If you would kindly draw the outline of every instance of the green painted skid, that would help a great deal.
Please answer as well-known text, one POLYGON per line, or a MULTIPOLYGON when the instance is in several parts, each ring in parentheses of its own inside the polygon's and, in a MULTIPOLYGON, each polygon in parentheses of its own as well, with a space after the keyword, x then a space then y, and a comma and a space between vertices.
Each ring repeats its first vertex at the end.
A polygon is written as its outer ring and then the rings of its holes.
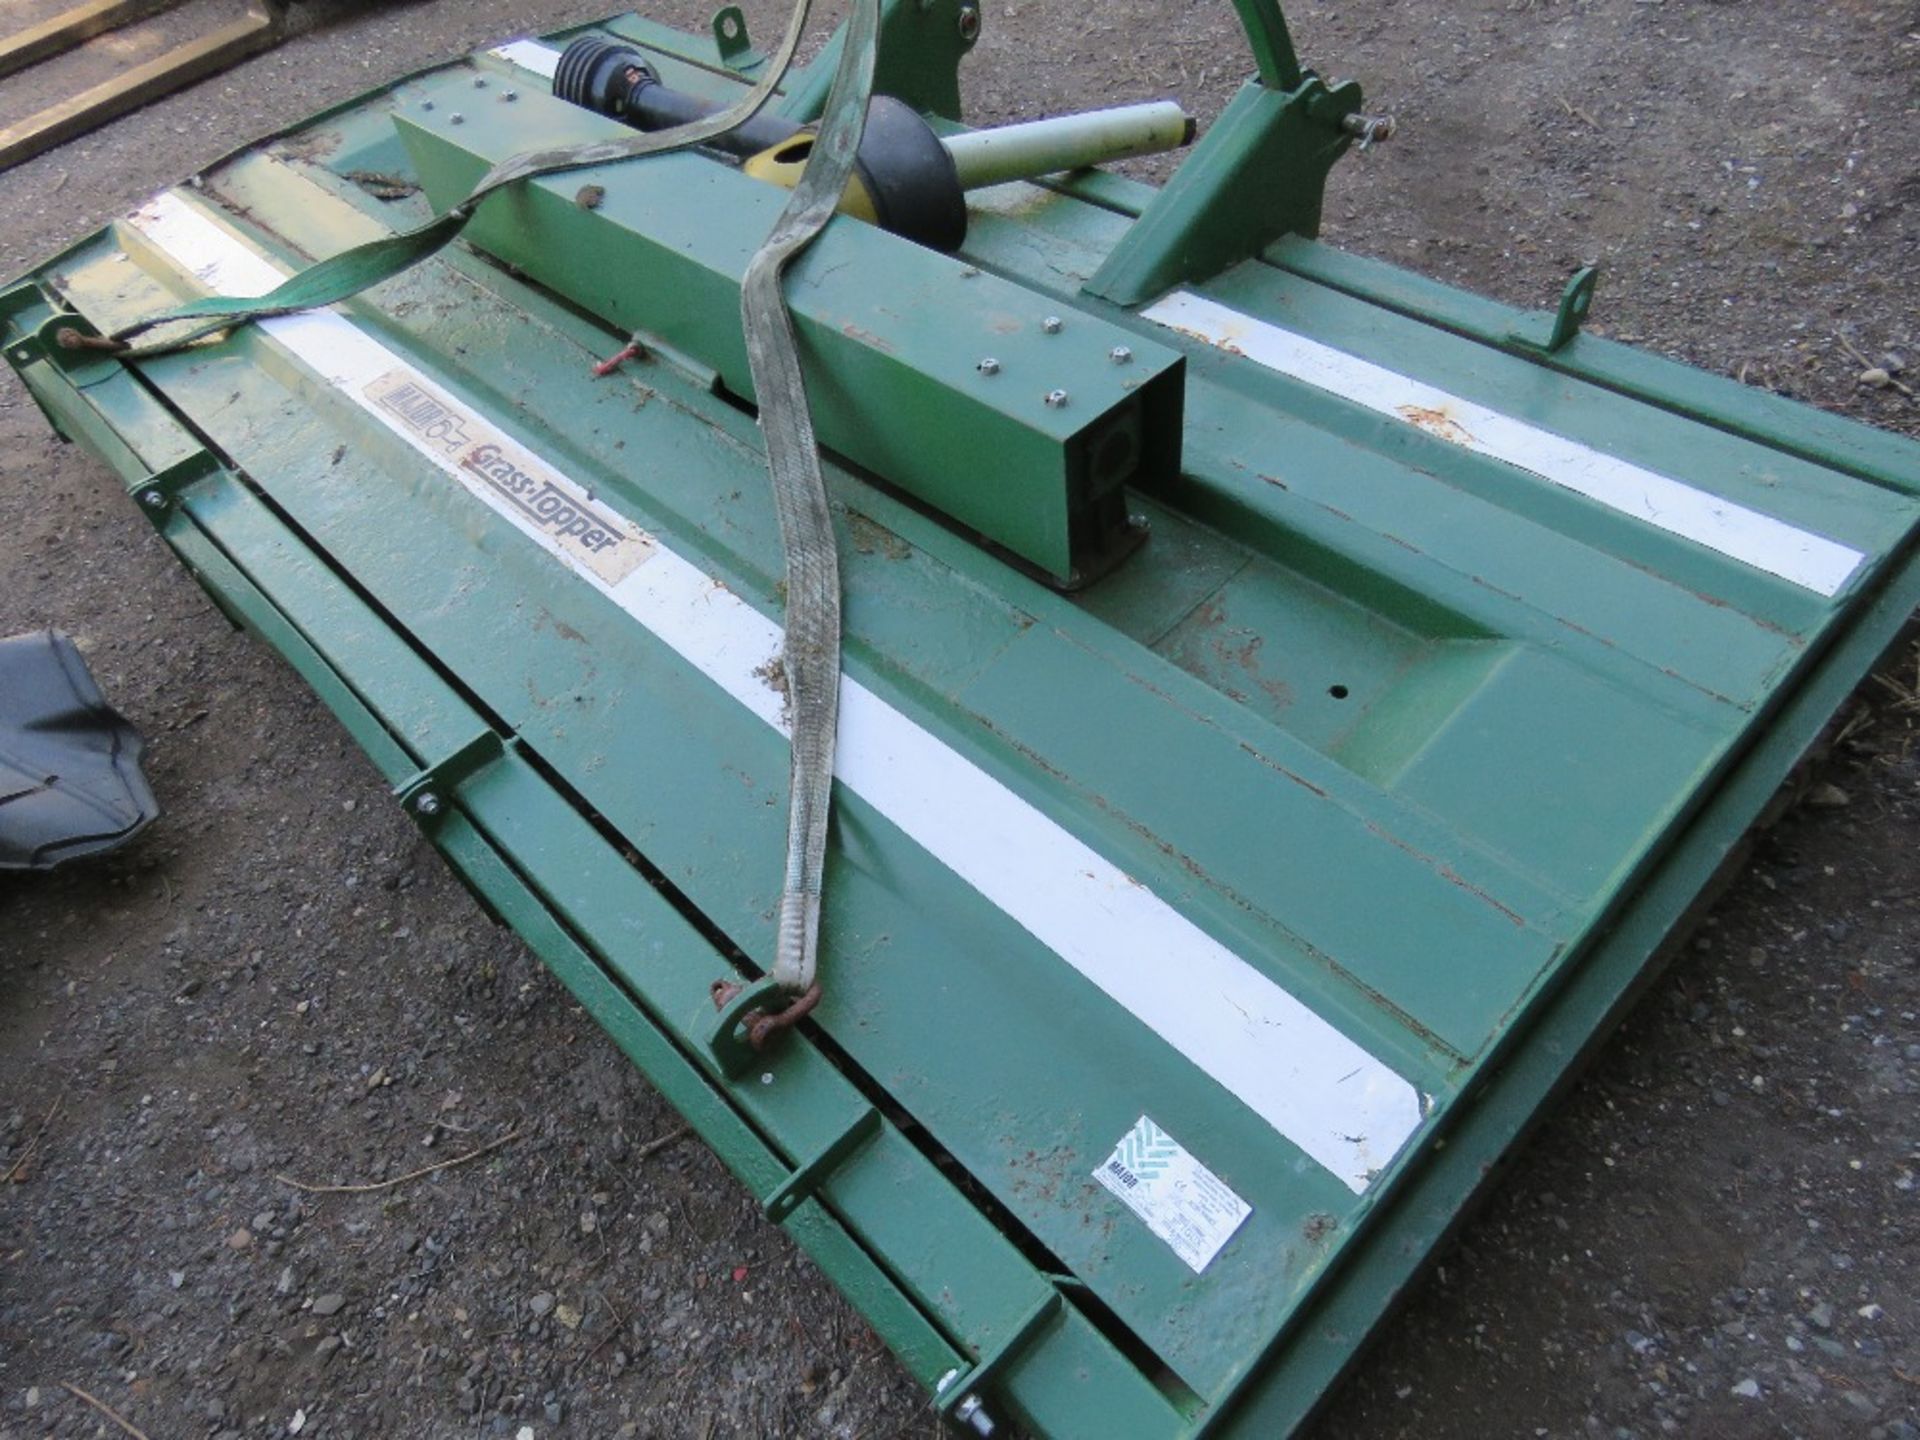
MULTIPOLYGON (((1279 1435, 1301 1420, 1651 970, 1663 941, 1920 598, 1920 447, 1586 336, 1546 350, 1549 323, 1323 247, 1305 233, 1359 92, 1301 76, 1275 11, 1247 0, 1264 80, 1231 123, 1167 197, 1110 176, 984 191, 957 259, 840 218, 792 273, 841 546, 850 685, 823 932, 825 1000, 802 1029, 737 1075, 714 1048, 713 981, 756 978, 771 959, 788 763, 773 670, 743 694, 736 680, 781 616, 781 555, 740 348, 736 280, 782 196, 696 154, 578 172, 489 199, 464 242, 340 308, 132 365, 56 343, 76 314, 103 332, 265 265, 284 271, 422 219, 524 139, 595 139, 613 123, 553 101, 525 52, 487 54, 405 81, 229 160, 0 292, 0 345, 57 428, 102 457, 225 611, 282 652, 333 708, 473 891, 521 934, 871 1320, 949 1415, 970 1401, 1046 1435, 1279 1435), (1145 1115, 1249 1207, 1197 1266, 1095 1177, 1145 1115), (1123 507, 1149 538, 1105 573, 1075 575, 1063 526, 1088 426, 1117 414, 1142 444, 1123 507), (1292 135, 1308 148, 1285 214, 1210 219, 1208 189, 1292 135), (1570 456, 1610 484, 1652 472, 1709 497, 1706 521, 1546 476, 1570 456), (1169 294, 1237 319, 1222 344, 1157 320, 1169 294), (599 518, 618 573, 562 539, 554 505, 599 518), (483 447, 547 499, 515 511, 470 462, 483 447), (1003 871, 1024 836, 1039 868, 1084 854, 1046 893, 1003 871), (1316 1057, 1351 1053, 1372 1098, 1347 1108, 1316 1057), (1687 536, 1722 523, 1761 538, 1742 561, 1687 536), (351 175, 417 175, 426 194, 380 201, 351 175), (1503 434, 1545 453, 1539 473, 1496 453, 1503 434), (1137 925, 1178 942, 1119 962, 1137 925), (648 353, 596 378, 636 329, 648 353), (1106 949, 1048 927, 1078 915, 1106 949), (1349 1114, 1406 1126, 1346 1134, 1349 1114), (1848 551, 1829 580, 1797 568, 1848 551)), ((620 17, 604 27, 650 49, 669 83, 721 97, 740 86, 709 38, 620 17)), ((945 86, 963 44, 889 72, 924 107, 952 117, 945 86)), ((817 104, 818 68, 792 77, 787 104, 817 104)))

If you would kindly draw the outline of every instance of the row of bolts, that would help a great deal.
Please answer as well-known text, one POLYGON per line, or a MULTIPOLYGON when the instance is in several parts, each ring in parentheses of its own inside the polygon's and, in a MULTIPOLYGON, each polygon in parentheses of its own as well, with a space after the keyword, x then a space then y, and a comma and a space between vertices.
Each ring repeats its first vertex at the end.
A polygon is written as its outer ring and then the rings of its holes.
MULTIPOLYGON (((1071 398, 1066 390, 1057 388, 1047 392, 1044 398, 1045 404, 1052 408, 1064 408, 1071 398)), ((1116 365, 1130 364, 1134 357, 1131 349, 1123 344, 1110 349, 1108 358, 1116 365)), ((989 356, 981 359, 976 366, 977 371, 984 376, 991 377, 999 373, 1001 367, 999 359, 989 356)), ((1059 316, 1049 315, 1042 322, 1041 329, 1048 335, 1059 334, 1064 328, 1064 322, 1059 316)))

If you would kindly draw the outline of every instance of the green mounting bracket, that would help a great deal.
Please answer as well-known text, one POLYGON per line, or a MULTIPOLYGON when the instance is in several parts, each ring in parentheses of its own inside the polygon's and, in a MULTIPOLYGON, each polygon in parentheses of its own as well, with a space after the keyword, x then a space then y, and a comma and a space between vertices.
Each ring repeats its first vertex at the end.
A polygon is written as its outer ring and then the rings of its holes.
POLYGON ((504 754, 506 744, 496 732, 486 729, 469 739, 444 758, 393 788, 396 799, 423 829, 430 831, 437 827, 452 809, 454 793, 465 780, 504 754))
POLYGON ((764 977, 740 989, 721 1005, 707 1033, 706 1048, 724 1077, 736 1079, 752 1070, 762 1059, 761 1053, 753 1049, 746 1036, 747 1017, 754 1011, 780 1011, 792 998, 781 984, 770 977, 764 977))
POLYGON ((30 280, 0 291, 0 327, 8 327, 18 317, 40 307, 54 308, 51 298, 37 283, 30 280))
POLYGON ((1293 90, 1272 89, 1263 78, 1245 83, 1192 153, 1115 246, 1083 291, 1128 308, 1146 303, 1182 282, 1206 278, 1258 253, 1285 234, 1318 235, 1327 174, 1353 141, 1343 122, 1361 109, 1360 85, 1350 81, 1331 88, 1310 73, 1293 90))
POLYGON ((984 1351, 970 1371, 945 1377, 937 1387, 934 1406, 939 1413, 965 1423, 982 1405, 982 1392, 1036 1340, 1041 1332, 1061 1311, 1064 1300, 1056 1288, 1047 1291, 995 1346, 984 1351))
POLYGON ((46 293, 36 284, 30 282, 14 286, 0 293, 0 332, 16 328, 23 332, 7 348, 7 357, 17 370, 41 358, 40 342, 37 335, 26 334, 26 325, 15 326, 16 320, 41 308, 57 308, 46 293))
MULTIPOLYGON (((982 26, 979 0, 884 0, 879 27, 874 85, 875 93, 893 96, 922 111, 957 121, 962 118, 958 66, 977 40, 982 26)), ((781 110, 786 118, 804 124, 816 121, 822 112, 846 31, 841 25, 799 78, 781 110)))
POLYGON ((158 529, 165 530, 176 511, 180 498, 186 489, 221 472, 221 466, 210 452, 200 449, 185 458, 131 487, 143 512, 158 529))
POLYGON ((1510 337, 1514 342, 1551 354, 1559 351, 1578 335, 1585 320, 1589 315, 1597 286, 1598 270, 1597 266, 1586 266, 1576 271, 1565 286, 1545 340, 1516 330, 1510 337))
POLYGON ((83 389, 120 373, 121 364, 109 351, 73 344, 73 336, 98 338, 101 332, 93 323, 77 313, 61 312, 50 317, 40 326, 34 338, 38 348, 38 357, 46 360, 64 373, 75 387, 83 389))
POLYGON ((738 72, 748 72, 762 64, 765 57, 756 50, 749 39, 745 14, 738 5, 729 5, 717 10, 712 19, 712 30, 721 60, 727 67, 738 72))
POLYGON ((685 374, 698 390, 712 394, 724 393, 725 387, 720 371, 697 356, 644 328, 636 328, 631 331, 631 342, 639 347, 639 353, 670 364, 685 374))
POLYGON ((776 1223, 782 1223, 808 1198, 813 1195, 828 1176, 857 1149, 881 1130, 882 1115, 869 1104, 840 1134, 798 1167, 762 1201, 764 1213, 776 1223))

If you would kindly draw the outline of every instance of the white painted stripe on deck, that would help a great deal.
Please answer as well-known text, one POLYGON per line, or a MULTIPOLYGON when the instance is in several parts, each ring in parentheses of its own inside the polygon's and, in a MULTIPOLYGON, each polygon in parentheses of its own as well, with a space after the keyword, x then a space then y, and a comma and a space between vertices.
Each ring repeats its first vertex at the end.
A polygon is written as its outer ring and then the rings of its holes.
MULTIPOLYGON (((837 777, 979 893, 1358 1194, 1398 1153, 1423 1120, 1420 1096, 1406 1080, 1044 814, 851 677, 843 677, 837 777)), ((665 545, 615 584, 594 573, 519 508, 368 398, 368 387, 398 371, 467 416, 475 413, 386 346, 338 313, 323 310, 258 322, 263 331, 672 648, 733 698, 784 735, 781 701, 763 677, 781 648, 781 628, 665 545)), ((170 191, 136 212, 132 221, 161 252, 220 294, 259 295, 283 278, 278 267, 170 191)), ((558 464, 509 443, 511 459, 562 477, 558 464)))
POLYGON ((1835 595, 1865 559, 1862 552, 1463 398, 1191 292, 1174 291, 1142 312, 1143 316, 1479 453, 1493 457, 1643 522, 1825 596, 1835 595))
POLYGON ((561 52, 538 42, 523 39, 506 43, 491 49, 488 53, 501 60, 541 76, 551 81, 555 73, 561 52))

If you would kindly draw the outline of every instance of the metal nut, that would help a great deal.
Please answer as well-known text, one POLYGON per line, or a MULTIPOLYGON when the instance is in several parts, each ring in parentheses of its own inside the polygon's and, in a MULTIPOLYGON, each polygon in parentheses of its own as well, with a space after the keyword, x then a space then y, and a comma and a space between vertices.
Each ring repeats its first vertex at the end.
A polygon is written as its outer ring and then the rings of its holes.
POLYGON ((423 792, 415 800, 414 807, 417 813, 427 816, 437 815, 441 808, 441 804, 437 796, 431 792, 423 792))
POLYGON ((1041 327, 1046 334, 1052 335, 1060 333, 1064 327, 1064 321, 1057 315, 1049 315, 1042 320, 1041 327))
POLYGON ((461 113, 455 112, 449 118, 450 124, 457 125, 464 123, 464 117, 461 113))
POLYGON ((985 357, 977 362, 976 368, 979 373, 985 376, 993 376, 1000 372, 1000 361, 993 357, 985 357))
POLYGON ((483 76, 475 76, 473 83, 475 89, 483 89, 487 87, 487 79, 483 76))
POLYGON ((425 111, 432 111, 435 107, 435 102, 430 99, 422 100, 422 109, 425 111))
POLYGON ((147 489, 141 496, 141 502, 149 508, 158 510, 166 507, 167 501, 165 496, 159 489, 147 489))
POLYGON ((1048 392, 1045 397, 1045 404, 1051 408, 1064 408, 1068 403, 1070 397, 1067 391, 1063 389, 1055 389, 1048 392))
POLYGON ((504 102, 516 102, 518 97, 516 91, 509 90, 502 93, 500 99, 504 102))
POLYGON ((981 29, 981 15, 977 6, 969 4, 961 7, 956 18, 957 30, 960 37, 964 42, 971 43, 977 39, 981 29))
POLYGON ((1133 352, 1129 347, 1122 345, 1112 348, 1109 356, 1110 360, 1117 365, 1129 364, 1133 358, 1133 352))

